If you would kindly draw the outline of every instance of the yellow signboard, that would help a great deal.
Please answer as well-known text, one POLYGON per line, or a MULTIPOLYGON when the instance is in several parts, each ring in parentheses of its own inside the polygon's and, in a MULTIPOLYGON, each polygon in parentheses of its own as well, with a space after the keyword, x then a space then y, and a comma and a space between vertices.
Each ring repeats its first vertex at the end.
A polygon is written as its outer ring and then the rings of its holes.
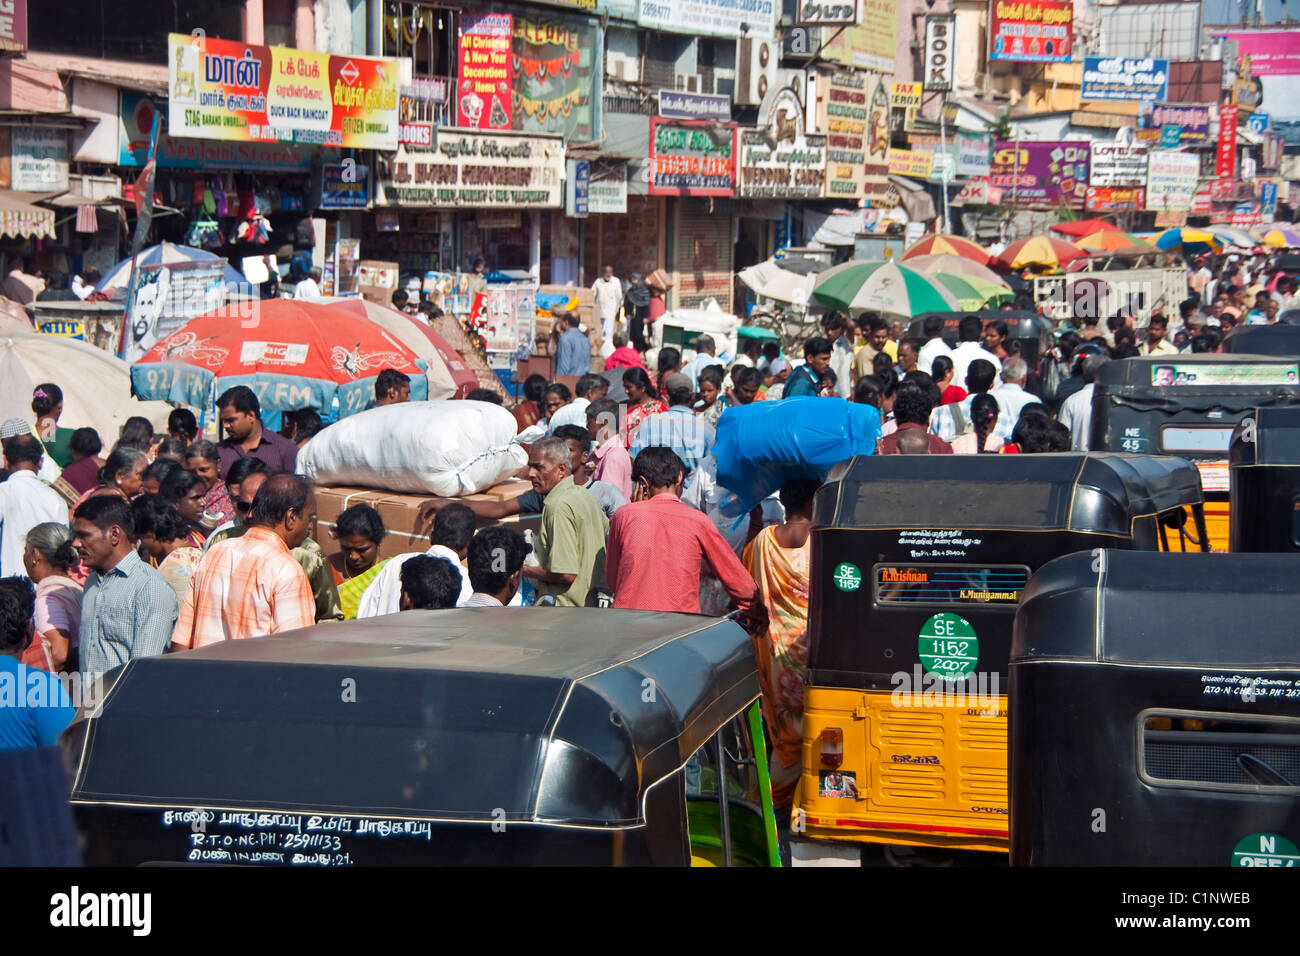
POLYGON ((826 44, 822 52, 822 58, 844 65, 888 74, 894 72, 898 33, 898 0, 860 0, 860 25, 846 28, 836 36, 834 28, 825 28, 825 35, 833 37, 826 44))

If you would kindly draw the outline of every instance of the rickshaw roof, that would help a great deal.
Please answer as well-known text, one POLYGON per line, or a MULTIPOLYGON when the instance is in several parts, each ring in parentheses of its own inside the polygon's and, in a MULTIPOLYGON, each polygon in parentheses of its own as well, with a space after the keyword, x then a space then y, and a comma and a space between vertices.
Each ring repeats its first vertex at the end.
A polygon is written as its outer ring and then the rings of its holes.
POLYGON ((1008 329, 1008 337, 1014 339, 1038 339, 1042 334, 1051 332, 1055 327, 1051 320, 1031 310, 980 310, 974 311, 929 312, 919 314, 907 328, 904 338, 922 339, 925 320, 932 316, 939 316, 945 320, 945 335, 949 332, 955 336, 957 323, 967 315, 975 315, 984 323, 995 320, 1006 322, 1008 329))
POLYGON ((1031 579, 1017 611, 1011 654, 1012 663, 1047 660, 1091 662, 1192 664, 1225 669, 1242 667, 1296 669, 1294 630, 1280 623, 1294 620, 1300 604, 1294 585, 1300 561, 1294 554, 1218 553, 1107 550, 1099 557, 1086 550, 1058 558, 1042 566, 1031 579))
POLYGON ((1049 453, 1026 455, 907 455, 859 456, 837 466, 816 496, 813 527, 865 529, 983 528, 1016 531, 1058 530, 1129 535, 1132 519, 1203 502, 1199 471, 1183 458, 1115 453, 1049 453), (1104 510, 1096 507, 1098 497, 1110 500, 1112 507, 1104 510), (1115 508, 1124 518, 1122 527, 1114 523, 1115 508))
POLYGON ((1233 465, 1288 466, 1300 465, 1300 406, 1270 406, 1258 408, 1255 413, 1255 424, 1253 440, 1246 442, 1240 434, 1233 440, 1230 457, 1233 465))
POLYGON ((272 637, 222 642, 188 652, 133 660, 119 670, 99 716, 74 722, 65 739, 73 743, 77 727, 85 731, 72 792, 74 802, 395 817, 455 821, 504 820, 555 825, 626 827, 642 824, 646 791, 676 770, 726 722, 759 695, 753 645, 734 621, 685 614, 568 608, 505 608, 406 612, 379 618, 320 625, 272 637))
MULTIPOLYGON (((1099 373, 1098 384, 1138 387, 1161 393, 1181 386, 1158 386, 1152 384, 1152 370, 1153 366, 1242 365, 1296 365, 1297 359, 1289 359, 1275 355, 1260 355, 1241 353, 1182 353, 1175 355, 1134 357, 1111 361, 1103 365, 1099 373)), ((1261 386, 1218 386, 1228 388, 1258 388, 1261 386)), ((1297 388, 1298 386, 1271 385, 1267 388, 1297 388)), ((1192 386, 1199 392, 1207 391, 1207 386, 1192 386)))
POLYGON ((1300 357, 1300 325, 1284 324, 1273 325, 1249 325, 1236 327, 1226 335, 1221 346, 1226 354, 1248 354, 1275 357, 1300 357))

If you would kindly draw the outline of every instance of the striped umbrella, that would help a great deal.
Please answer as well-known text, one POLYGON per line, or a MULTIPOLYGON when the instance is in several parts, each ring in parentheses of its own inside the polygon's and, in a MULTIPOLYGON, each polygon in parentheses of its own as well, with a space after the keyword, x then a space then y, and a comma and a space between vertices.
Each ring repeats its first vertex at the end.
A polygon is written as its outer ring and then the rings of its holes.
POLYGON ((1156 235, 1153 242, 1156 247, 1166 251, 1181 247, 1184 252, 1198 253, 1207 251, 1220 252, 1224 244, 1211 232, 1185 227, 1168 229, 1156 235))
POLYGON ((933 277, 890 261, 855 261, 820 274, 813 291, 813 298, 825 305, 847 312, 873 310, 906 318, 928 311, 951 311, 959 308, 957 298, 933 277))
POLYGON ((1209 231, 1219 238, 1225 246, 1230 245, 1247 250, 1252 250, 1260 247, 1260 238, 1248 230, 1230 226, 1222 226, 1216 225, 1210 227, 1209 231))
POLYGON ((1016 241, 1008 246, 996 260, 1003 268, 1014 271, 1026 269, 1059 269, 1074 259, 1087 255, 1087 251, 1072 243, 1042 235, 1016 241))
POLYGON ((1300 232, 1292 227, 1279 227, 1271 229, 1264 233, 1262 240, 1264 245, 1276 248, 1291 247, 1300 247, 1300 232))
POLYGON ((1002 278, 991 269, 966 258, 949 254, 933 254, 935 255, 918 256, 907 260, 907 267, 916 269, 930 275, 946 274, 977 278, 990 283, 1001 284, 1002 278))
POLYGON ((961 309, 975 312, 990 303, 997 304, 1014 299, 1014 292, 1002 282, 990 283, 983 279, 946 273, 937 273, 932 277, 956 297, 961 309))
POLYGON ((932 235, 924 236, 910 247, 902 254, 901 259, 905 261, 917 256, 940 254, 957 255, 982 265, 987 265, 991 258, 988 252, 976 243, 967 239, 947 234, 937 233, 932 235))

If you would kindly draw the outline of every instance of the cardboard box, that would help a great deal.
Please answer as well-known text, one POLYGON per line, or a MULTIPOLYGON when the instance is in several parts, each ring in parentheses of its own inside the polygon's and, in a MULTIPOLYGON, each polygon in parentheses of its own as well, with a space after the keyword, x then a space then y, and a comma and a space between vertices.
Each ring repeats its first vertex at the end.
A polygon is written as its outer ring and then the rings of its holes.
MULTIPOLYGON (((328 556, 340 551, 340 546, 333 534, 338 517, 346 508, 359 503, 370 504, 379 514, 388 532, 380 545, 379 555, 382 560, 400 554, 426 551, 429 546, 429 533, 419 521, 419 507, 432 495, 410 495, 374 489, 348 486, 318 486, 316 492, 318 519, 312 536, 328 556)), ((528 481, 513 477, 479 494, 464 496, 461 500, 498 501, 517 497, 532 488, 528 481)), ((498 521, 479 519, 479 526, 501 524, 522 532, 527 529, 537 531, 540 526, 540 515, 516 515, 498 521)))

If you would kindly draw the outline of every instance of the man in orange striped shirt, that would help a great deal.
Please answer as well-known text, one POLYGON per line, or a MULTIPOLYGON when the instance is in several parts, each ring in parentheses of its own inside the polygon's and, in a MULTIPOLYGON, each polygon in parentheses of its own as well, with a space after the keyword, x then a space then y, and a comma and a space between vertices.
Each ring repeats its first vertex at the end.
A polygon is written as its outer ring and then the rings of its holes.
POLYGON ((184 650, 224 640, 256 637, 313 625, 316 608, 308 578, 289 550, 302 544, 316 518, 316 500, 309 483, 296 476, 283 474, 270 477, 257 492, 245 535, 215 543, 194 572, 180 610, 172 641, 174 650, 184 650))

